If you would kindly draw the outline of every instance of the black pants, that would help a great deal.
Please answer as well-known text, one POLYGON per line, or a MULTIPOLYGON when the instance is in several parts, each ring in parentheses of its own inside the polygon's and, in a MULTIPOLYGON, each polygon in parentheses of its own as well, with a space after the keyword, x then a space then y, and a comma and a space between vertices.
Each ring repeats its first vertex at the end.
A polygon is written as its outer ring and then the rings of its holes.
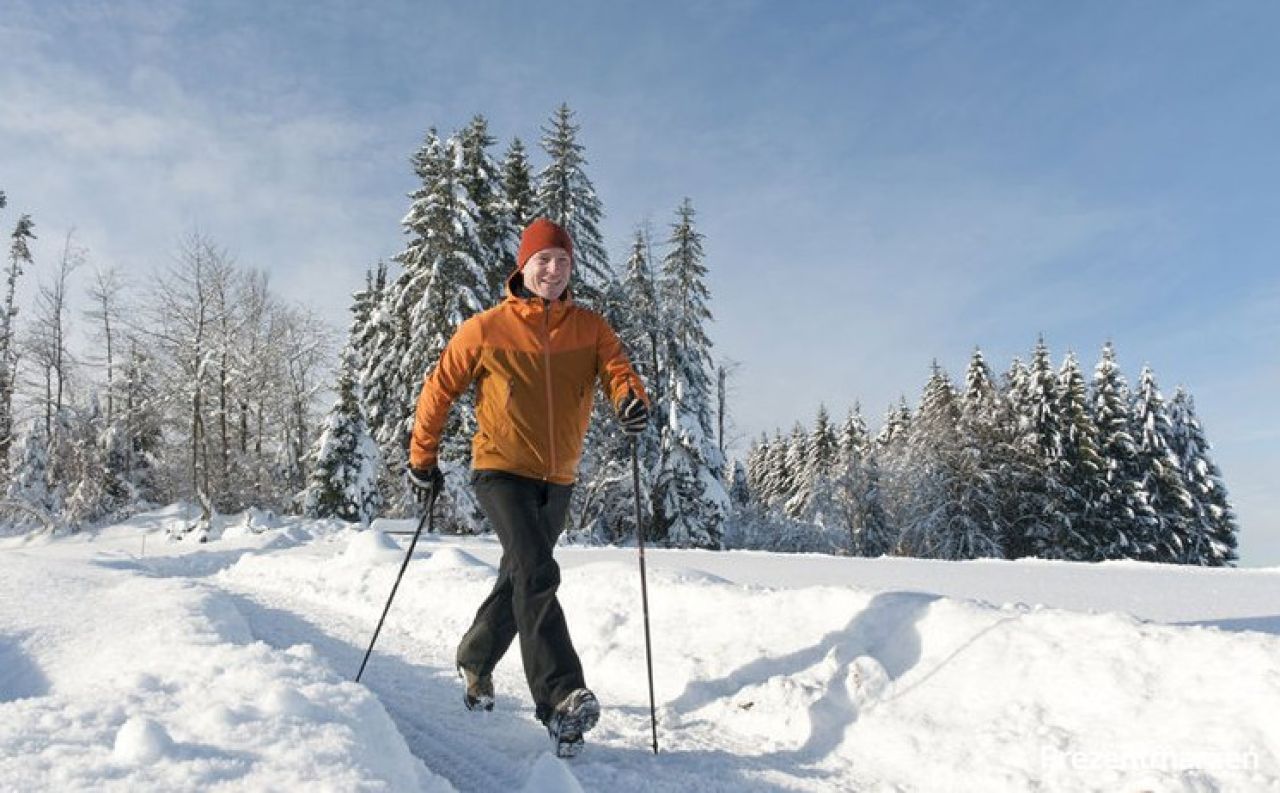
POLYGON ((567 514, 573 486, 554 484, 501 471, 476 471, 472 478, 479 502, 499 538, 503 550, 497 582, 478 610, 472 626, 463 637, 457 652, 457 664, 479 675, 490 674, 518 634, 526 678, 535 703, 537 717, 544 722, 557 704, 576 688, 585 687, 581 665, 570 637, 566 620, 556 595, 561 574, 552 553, 567 514))

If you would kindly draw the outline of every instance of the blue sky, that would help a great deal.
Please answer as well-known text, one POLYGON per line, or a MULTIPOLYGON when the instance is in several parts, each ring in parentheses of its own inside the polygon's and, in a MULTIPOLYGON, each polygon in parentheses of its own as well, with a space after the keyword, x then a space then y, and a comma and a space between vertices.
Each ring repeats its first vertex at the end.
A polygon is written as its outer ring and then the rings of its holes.
POLYGON ((1280 192, 1280 57, 1272 47, 1280 6, 1269 2, 892 3, 850 2, 517 3, 335 2, 0 2, 0 185, 11 197, 1 223, 29 211, 43 233, 36 253, 48 264, 70 226, 95 260, 123 265, 140 278, 169 258, 181 233, 198 227, 235 253, 241 264, 267 269, 276 288, 345 322, 347 301, 369 265, 396 252, 413 175, 406 161, 430 125, 451 131, 481 111, 503 143, 518 134, 528 144, 562 100, 576 111, 594 180, 606 208, 605 241, 618 262, 637 223, 650 222, 662 233, 683 196, 692 198, 706 237, 718 355, 737 361, 735 419, 742 438, 811 418, 820 401, 840 415, 857 399, 873 424, 902 393, 914 402, 935 358, 958 377, 976 344, 999 370, 1045 335, 1057 358, 1073 349, 1090 369, 1103 342, 1113 340, 1130 381, 1150 362, 1168 395, 1179 382, 1191 389, 1240 513, 1244 564, 1280 565, 1280 430, 1267 396, 1280 390, 1280 192))

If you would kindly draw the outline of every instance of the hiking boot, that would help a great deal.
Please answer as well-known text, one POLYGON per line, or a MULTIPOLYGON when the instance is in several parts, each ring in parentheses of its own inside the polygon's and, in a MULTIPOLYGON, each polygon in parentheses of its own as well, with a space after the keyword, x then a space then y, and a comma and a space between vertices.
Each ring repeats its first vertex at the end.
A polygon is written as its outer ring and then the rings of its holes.
POLYGON ((575 757, 584 747, 583 734, 595 726, 600 716, 600 706, 594 694, 588 690, 584 688, 574 690, 562 701, 556 707, 545 723, 558 757, 575 757))
POLYGON ((462 667, 457 667, 465 682, 464 701, 465 708, 472 711, 478 710, 493 711, 495 698, 493 682, 491 675, 478 675, 469 670, 462 667))

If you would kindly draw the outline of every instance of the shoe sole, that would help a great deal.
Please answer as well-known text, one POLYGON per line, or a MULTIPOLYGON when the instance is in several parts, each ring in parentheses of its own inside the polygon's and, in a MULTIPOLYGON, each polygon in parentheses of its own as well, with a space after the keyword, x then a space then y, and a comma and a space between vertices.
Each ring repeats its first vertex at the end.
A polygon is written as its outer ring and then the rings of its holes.
POLYGON ((559 716, 556 727, 548 728, 558 757, 571 758, 580 753, 584 746, 583 734, 596 726, 600 716, 600 708, 597 698, 589 690, 570 703, 568 709, 559 716))

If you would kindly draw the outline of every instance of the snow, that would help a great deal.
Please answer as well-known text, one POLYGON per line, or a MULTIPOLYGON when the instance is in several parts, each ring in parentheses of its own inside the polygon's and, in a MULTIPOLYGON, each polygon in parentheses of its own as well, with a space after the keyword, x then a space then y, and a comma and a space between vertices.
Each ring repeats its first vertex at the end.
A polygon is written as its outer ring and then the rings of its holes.
POLYGON ((605 709, 583 755, 567 763, 553 756, 530 703, 516 647, 496 670, 497 707, 491 714, 465 712, 453 661, 454 646, 495 577, 499 550, 492 538, 422 537, 360 686, 350 682, 403 559, 408 521, 377 521, 373 531, 286 516, 226 518, 223 525, 249 527, 203 545, 163 540, 187 515, 171 507, 89 535, 0 541, 0 790, 508 790, 1227 791, 1280 790, 1280 570, 1191 569, 1138 563, 948 562, 647 549, 660 753, 652 755, 636 549, 562 547, 562 599, 587 676, 605 709))

